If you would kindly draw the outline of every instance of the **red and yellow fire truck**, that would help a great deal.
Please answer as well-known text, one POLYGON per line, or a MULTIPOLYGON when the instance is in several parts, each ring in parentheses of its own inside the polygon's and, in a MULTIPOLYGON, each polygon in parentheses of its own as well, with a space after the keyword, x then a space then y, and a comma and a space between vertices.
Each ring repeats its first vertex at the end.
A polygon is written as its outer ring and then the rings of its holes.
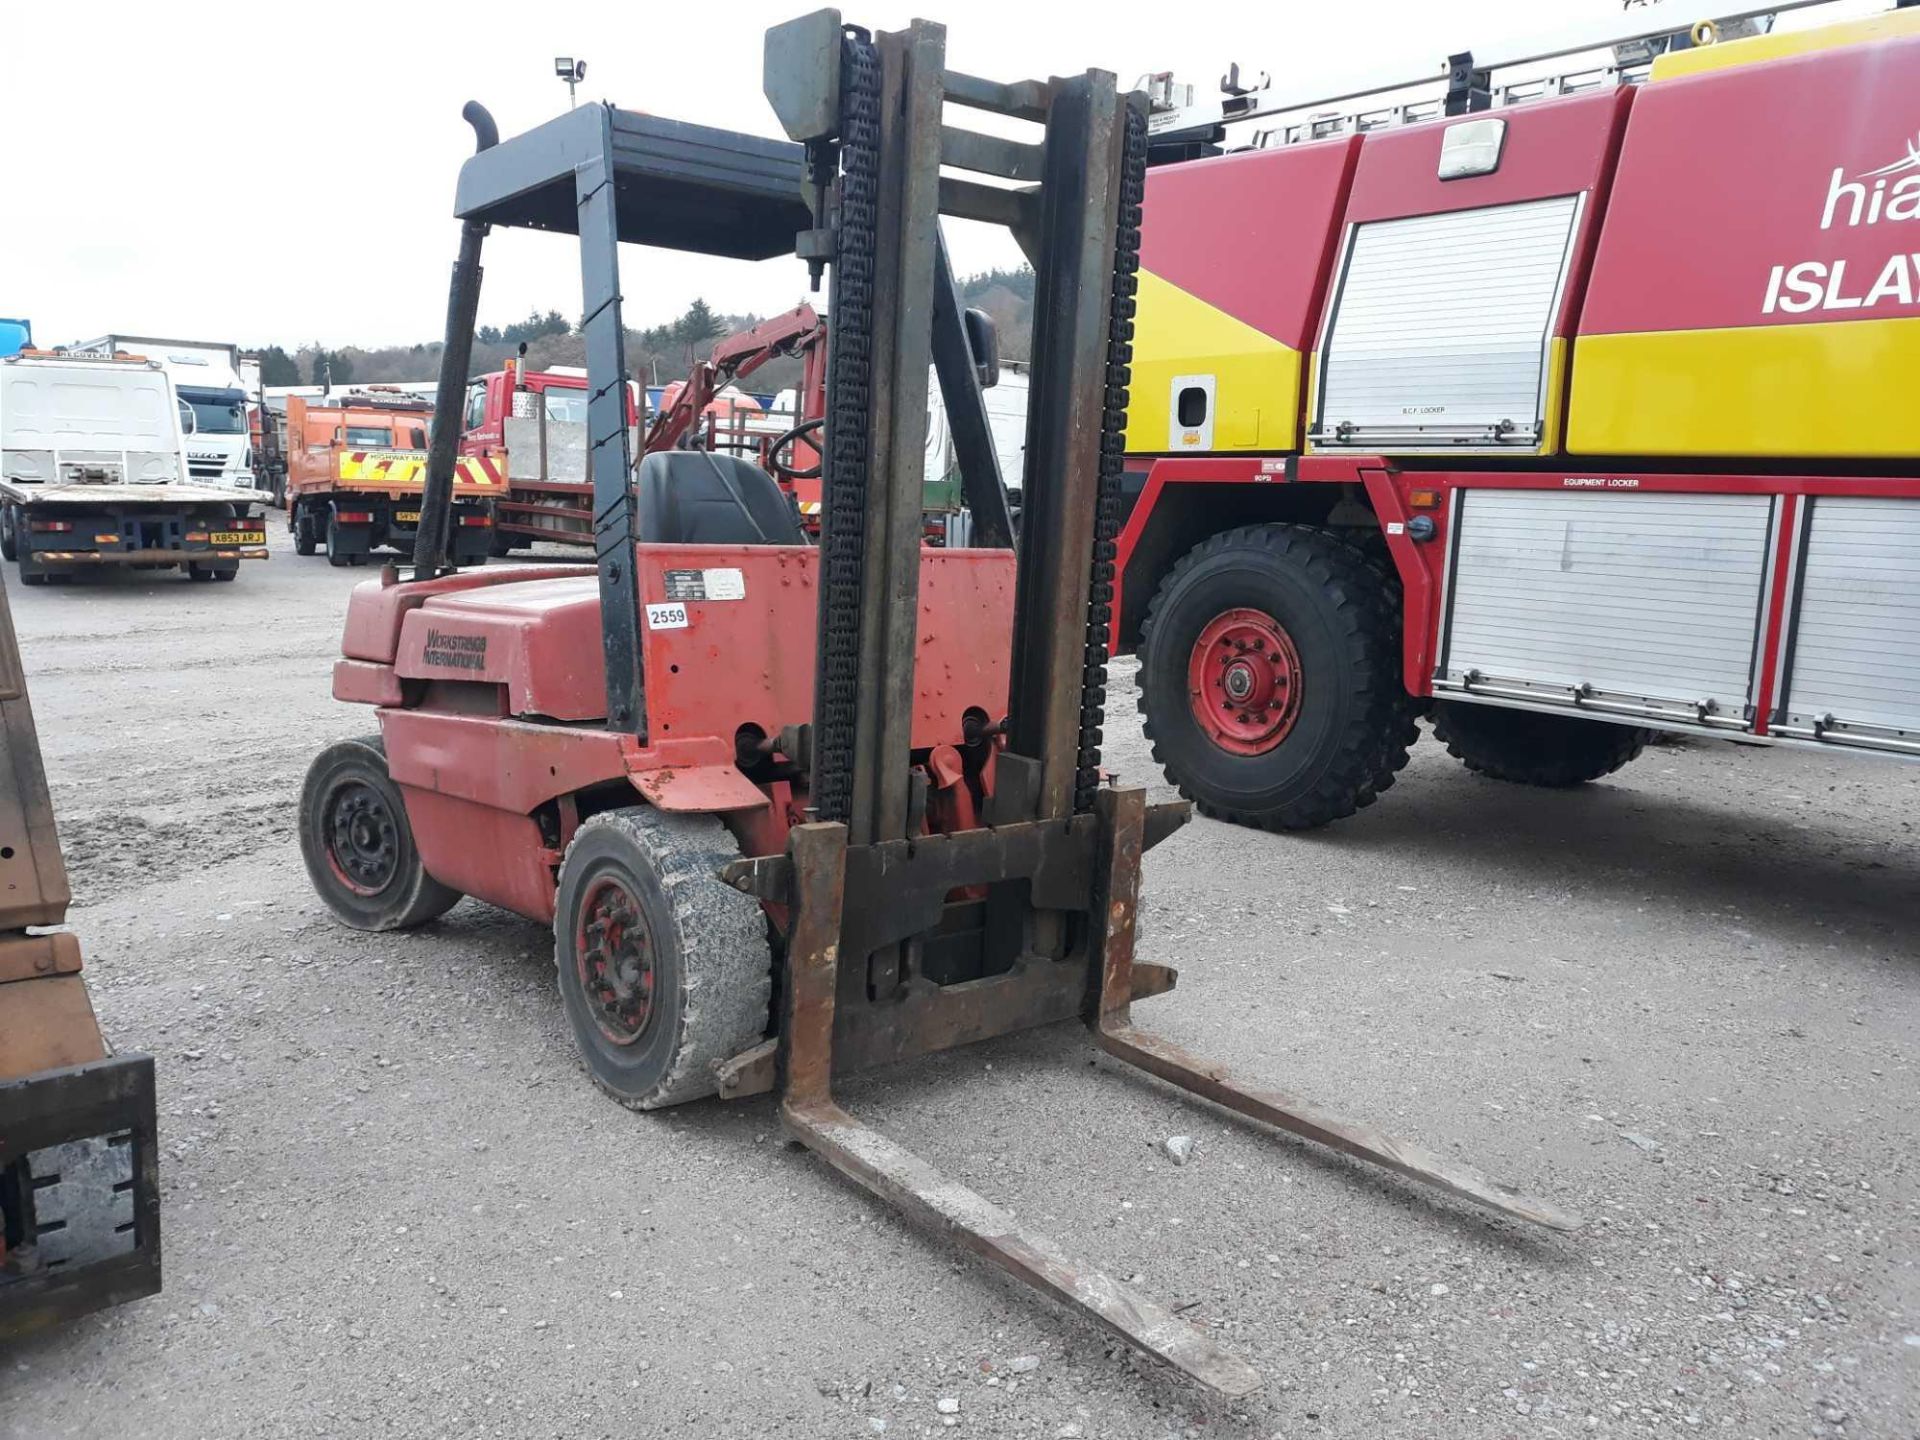
POLYGON ((1194 126, 1190 98, 1161 82, 1150 129, 1161 154, 1205 156, 1235 117, 1293 112, 1258 148, 1167 164, 1149 171, 1128 441, 1131 508, 1118 541, 1117 639, 1141 654, 1140 703, 1157 756, 1184 792, 1217 817, 1269 828, 1308 828, 1350 815, 1392 784, 1430 708, 1437 734, 1468 767, 1502 779, 1557 786, 1598 778, 1635 757, 1653 730, 1906 757, 1920 753, 1920 11, 1905 5, 1863 20, 1714 41, 1713 27, 1631 40, 1595 70, 1507 88, 1470 56, 1456 56, 1443 100, 1329 115, 1234 88, 1194 126))

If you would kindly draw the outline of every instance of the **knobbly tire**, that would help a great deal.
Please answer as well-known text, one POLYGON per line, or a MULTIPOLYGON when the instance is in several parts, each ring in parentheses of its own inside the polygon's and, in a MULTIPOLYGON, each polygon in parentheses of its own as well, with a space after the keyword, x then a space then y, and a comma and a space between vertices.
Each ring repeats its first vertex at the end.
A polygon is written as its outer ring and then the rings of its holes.
POLYGON ((1417 738, 1416 703, 1401 684, 1401 606, 1397 579, 1351 543, 1329 532, 1285 523, 1243 527, 1211 537, 1182 558, 1152 598, 1143 628, 1138 703, 1155 760, 1202 813, 1231 822, 1273 830, 1314 828, 1351 815, 1389 788, 1417 738))
POLYGON ((339 742, 322 751, 310 766, 302 794, 298 821, 302 853, 314 888, 340 919, 357 930, 388 931, 415 928, 447 912, 462 896, 434 879, 425 871, 408 822, 403 797, 390 777, 382 738, 369 737, 339 742))
POLYGON ((1653 731, 1575 716, 1565 716, 1451 701, 1434 705, 1434 734, 1468 769, 1493 779, 1543 788, 1570 788, 1611 774, 1638 757, 1653 738, 1653 731))
POLYGON ((692 1101, 716 1092, 715 1065, 761 1042, 769 1024, 773 960, 759 903, 719 882, 716 871, 741 855, 733 836, 711 815, 673 815, 643 806, 602 812, 583 823, 568 847, 559 875, 554 924, 558 989, 590 1075, 600 1088, 629 1108, 647 1110, 692 1101))

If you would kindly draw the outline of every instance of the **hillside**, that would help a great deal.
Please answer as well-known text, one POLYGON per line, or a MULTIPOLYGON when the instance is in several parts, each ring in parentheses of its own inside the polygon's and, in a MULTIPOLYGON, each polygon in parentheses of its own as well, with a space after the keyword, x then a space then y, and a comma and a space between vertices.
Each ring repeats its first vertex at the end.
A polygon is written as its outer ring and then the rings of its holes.
MULTIPOLYGON (((261 347, 250 352, 262 360, 263 382, 269 385, 316 384, 329 372, 333 384, 432 380, 438 377, 442 342, 437 339, 405 346, 324 348, 316 344, 261 347)), ((627 332, 627 361, 632 375, 657 384, 685 378, 692 361, 707 357, 716 341, 758 323, 762 316, 718 313, 698 298, 683 315, 669 325, 627 332)), ((556 310, 505 325, 483 324, 476 333, 470 375, 496 370, 525 343, 528 364, 535 369, 584 365, 584 342, 576 325, 556 310)), ((1025 269, 981 273, 960 282, 965 305, 989 313, 998 325, 1003 359, 1025 359, 1030 351, 1033 275, 1025 269)), ((801 362, 785 358, 764 366, 752 379, 755 390, 774 391, 799 384, 801 362)))

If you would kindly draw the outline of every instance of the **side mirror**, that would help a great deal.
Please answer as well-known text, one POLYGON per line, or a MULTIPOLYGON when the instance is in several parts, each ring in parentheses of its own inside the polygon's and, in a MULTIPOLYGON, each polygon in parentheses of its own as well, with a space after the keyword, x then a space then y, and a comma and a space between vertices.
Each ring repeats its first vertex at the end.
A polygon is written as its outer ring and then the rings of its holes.
POLYGON ((972 357, 981 389, 992 388, 998 384, 1000 370, 996 324, 990 315, 979 309, 969 309, 964 312, 964 325, 969 351, 972 357))

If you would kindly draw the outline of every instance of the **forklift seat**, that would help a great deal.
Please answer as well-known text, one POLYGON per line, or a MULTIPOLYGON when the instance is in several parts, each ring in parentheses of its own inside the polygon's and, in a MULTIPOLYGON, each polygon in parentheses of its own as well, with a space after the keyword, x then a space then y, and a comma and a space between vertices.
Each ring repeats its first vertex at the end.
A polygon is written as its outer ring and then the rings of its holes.
POLYGON ((637 480, 637 531, 642 543, 674 543, 801 546, 807 543, 793 505, 771 476, 756 465, 735 455, 693 450, 673 450, 647 455, 640 464, 637 480))

